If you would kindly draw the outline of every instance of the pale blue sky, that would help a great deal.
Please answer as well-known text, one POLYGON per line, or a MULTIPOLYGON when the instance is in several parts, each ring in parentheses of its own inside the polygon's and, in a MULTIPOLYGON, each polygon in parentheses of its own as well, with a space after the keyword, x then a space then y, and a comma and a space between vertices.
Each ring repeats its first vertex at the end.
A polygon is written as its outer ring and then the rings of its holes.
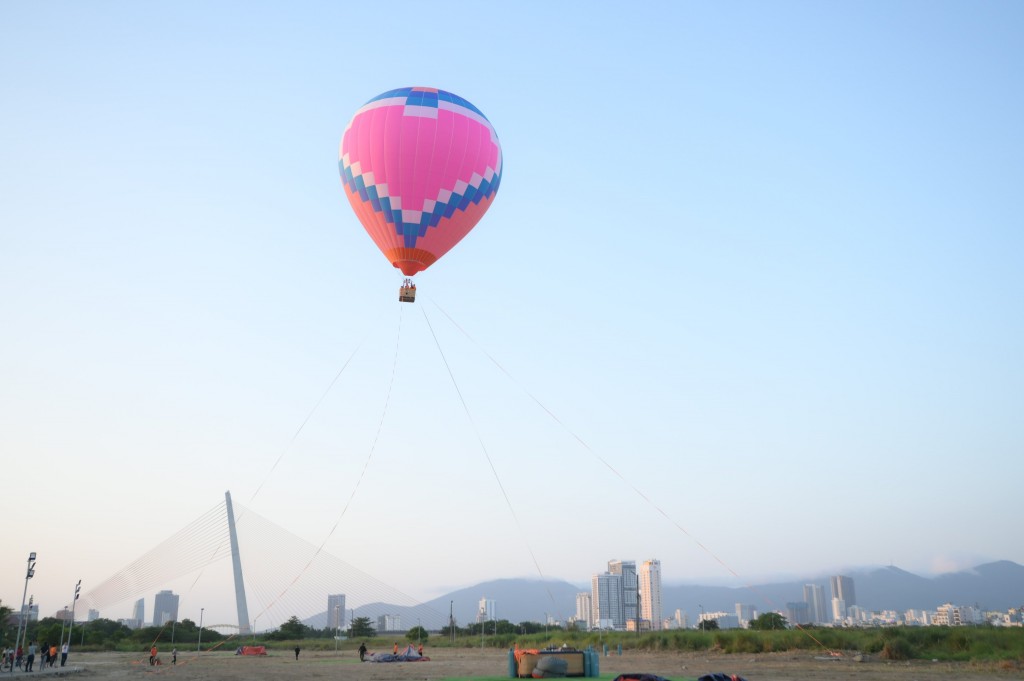
POLYGON ((1022 200, 1024 181, 1024 6, 1017 2, 659 3, 394 3, 3 2, 0 8, 0 438, 9 539, 0 560, 2 602, 19 601, 25 555, 41 555, 34 590, 45 614, 59 609, 77 578, 94 585, 216 504, 227 489, 254 510, 319 545, 336 521, 377 435, 401 328, 393 390, 370 468, 327 550, 408 593, 423 597, 488 578, 537 575, 526 544, 547 576, 584 582, 610 558, 661 558, 666 581, 734 582, 721 566, 579 446, 447 320, 438 305, 591 448, 746 580, 890 563, 924 573, 999 559, 1022 561, 1018 507, 1024 462, 1024 298, 1022 200), (341 130, 358 106, 382 91, 411 85, 439 87, 466 97, 488 116, 502 141, 506 170, 494 207, 468 238, 419 279, 421 301, 402 307, 394 300, 401 277, 377 251, 347 206, 336 171, 341 130), (353 361, 293 446, 289 441, 343 363, 358 348, 353 361), (426 312, 481 434, 468 421, 432 339, 426 312), (483 440, 530 541, 524 543, 481 449, 483 440))

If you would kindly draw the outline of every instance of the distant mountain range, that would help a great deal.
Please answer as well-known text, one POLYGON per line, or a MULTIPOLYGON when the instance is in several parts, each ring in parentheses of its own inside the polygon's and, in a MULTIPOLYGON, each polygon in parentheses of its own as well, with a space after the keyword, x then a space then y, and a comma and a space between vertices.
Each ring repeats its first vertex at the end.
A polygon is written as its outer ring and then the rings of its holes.
MULTIPOLYGON (((1024 606, 1024 566, 1010 561, 998 561, 977 566, 972 569, 929 578, 915 575, 894 566, 850 571, 844 573, 853 579, 857 605, 866 610, 934 610, 941 604, 977 605, 986 610, 1001 610, 1024 606)), ((403 628, 407 629, 419 622, 430 630, 446 625, 450 609, 460 625, 475 621, 479 601, 483 598, 495 601, 497 618, 513 622, 528 621, 543 622, 547 614, 563 622, 576 613, 575 594, 590 590, 589 586, 577 585, 558 580, 501 579, 481 583, 449 593, 415 607, 378 603, 360 607, 356 616, 369 616, 375 622, 378 614, 401 614, 403 628)), ((724 587, 693 585, 664 585, 662 591, 664 617, 670 617, 680 608, 693 623, 701 611, 735 613, 735 603, 752 604, 758 611, 785 610, 787 602, 802 602, 804 584, 821 584, 826 599, 831 599, 827 575, 793 581, 742 587, 724 587)), ((327 616, 325 612, 304 620, 309 626, 326 626, 327 616)))

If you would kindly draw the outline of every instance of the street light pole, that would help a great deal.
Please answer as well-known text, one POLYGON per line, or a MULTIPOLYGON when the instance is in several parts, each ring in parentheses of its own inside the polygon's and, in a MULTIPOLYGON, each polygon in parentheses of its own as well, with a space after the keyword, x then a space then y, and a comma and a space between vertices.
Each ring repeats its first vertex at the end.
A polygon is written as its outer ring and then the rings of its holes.
POLYGON ((72 601, 71 620, 69 627, 67 644, 69 649, 71 645, 73 627, 74 623, 74 617, 77 601, 80 595, 81 584, 81 580, 78 580, 75 588, 73 602, 72 601))
POLYGON ((67 622, 66 621, 65 614, 68 610, 68 606, 66 606, 61 614, 62 628, 60 639, 60 645, 63 646, 64 636, 65 630, 67 622))
MULTIPOLYGON (((19 647, 19 642, 22 632, 22 624, 25 624, 24 630, 26 638, 28 628, 25 609, 25 599, 27 592, 28 581, 34 576, 34 572, 36 557, 36 552, 31 552, 28 558, 23 597, 21 608, 21 615, 15 641, 15 652, 19 647)), ((12 675, 15 667, 12 663, 11 670, 12 675)))
POLYGON ((203 616, 205 608, 201 608, 201 614, 198 639, 197 652, 201 652, 201 643, 203 620, 203 616))
POLYGON ((336 655, 338 650, 340 634, 340 625, 339 612, 340 604, 336 604, 334 609, 336 629, 335 642, 336 640, 336 655))
POLYGON ((701 630, 703 633, 704 629, 704 612, 703 605, 699 603, 699 607, 701 610, 701 615, 700 620, 701 630))

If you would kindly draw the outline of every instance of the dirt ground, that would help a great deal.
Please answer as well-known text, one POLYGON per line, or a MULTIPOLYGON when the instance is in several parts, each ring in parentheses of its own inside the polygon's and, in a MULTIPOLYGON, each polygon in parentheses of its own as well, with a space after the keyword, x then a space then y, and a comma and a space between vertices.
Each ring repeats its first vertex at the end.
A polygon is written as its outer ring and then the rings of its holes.
MULTIPOLYGON (((493 650, 427 650, 431 662, 377 664, 359 662, 356 654, 350 651, 335 652, 303 651, 296 662, 293 654, 276 651, 265 657, 239 657, 230 652, 179 652, 177 666, 171 666, 169 652, 161 652, 162 665, 150 668, 146 654, 104 653, 76 653, 64 669, 48 669, 35 676, 66 675, 91 681, 122 681, 168 675, 175 681, 280 681, 289 679, 359 681, 439 681, 443 679, 505 676, 507 668, 507 655, 493 650)), ((628 652, 601 658, 601 675, 605 678, 625 672, 654 673, 672 680, 693 679, 710 671, 741 675, 749 681, 814 680, 826 679, 868 681, 975 681, 999 679, 1024 679, 1024 670, 1018 665, 992 664, 978 665, 938 662, 892 663, 868 657, 859 662, 852 659, 820 660, 813 655, 792 653, 747 655, 628 652)))

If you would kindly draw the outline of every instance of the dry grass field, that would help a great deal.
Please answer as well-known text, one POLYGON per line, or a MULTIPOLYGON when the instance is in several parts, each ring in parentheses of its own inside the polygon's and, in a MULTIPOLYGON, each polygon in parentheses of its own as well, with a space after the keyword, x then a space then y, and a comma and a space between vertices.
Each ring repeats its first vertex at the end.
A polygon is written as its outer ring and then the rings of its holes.
MULTIPOLYGON (((151 667, 145 654, 107 653, 78 653, 64 669, 47 670, 35 676, 48 676, 62 673, 95 681, 126 681, 130 679, 167 677, 167 681, 271 681, 297 680, 368 681, 386 680, 431 681, 504 678, 507 667, 506 655, 491 649, 427 649, 431 662, 378 664, 360 663, 354 652, 303 651, 296 662, 293 654, 275 651, 265 657, 240 657, 228 652, 179 652, 177 666, 171 666, 167 650, 161 652, 162 665, 151 667)), ((623 672, 643 672, 656 674, 675 681, 694 679, 710 671, 742 675, 748 681, 812 680, 903 681, 975 681, 999 679, 1024 679, 1024 670, 1019 664, 1003 663, 981 664, 937 662, 888 662, 869 657, 856 661, 852 658, 821 660, 810 654, 778 653, 751 655, 732 655, 700 653, 654 653, 628 652, 620 656, 601 657, 601 678, 610 679, 623 672)), ((17 671, 12 679, 23 674, 17 671)))

